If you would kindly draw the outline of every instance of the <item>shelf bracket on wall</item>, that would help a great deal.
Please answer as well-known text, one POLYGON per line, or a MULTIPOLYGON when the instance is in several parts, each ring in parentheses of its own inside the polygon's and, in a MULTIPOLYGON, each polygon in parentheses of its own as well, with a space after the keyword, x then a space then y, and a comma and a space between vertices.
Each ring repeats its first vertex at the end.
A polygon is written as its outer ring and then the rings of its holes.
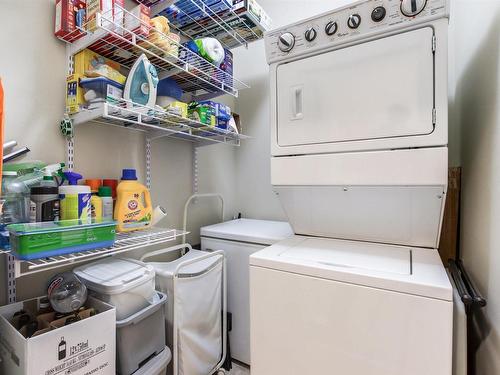
POLYGON ((147 137, 146 140, 146 146, 145 144, 146 152, 146 186, 150 191, 151 189, 152 182, 151 179, 151 138, 147 137))
POLYGON ((9 254, 7 257, 6 263, 7 293, 7 304, 11 304, 16 302, 16 277, 15 268, 16 266, 15 257, 9 254))
POLYGON ((193 163, 192 168, 192 194, 194 195, 198 194, 199 187, 198 184, 199 167, 198 164, 198 149, 199 148, 194 145, 193 147, 193 151, 192 162, 193 163))

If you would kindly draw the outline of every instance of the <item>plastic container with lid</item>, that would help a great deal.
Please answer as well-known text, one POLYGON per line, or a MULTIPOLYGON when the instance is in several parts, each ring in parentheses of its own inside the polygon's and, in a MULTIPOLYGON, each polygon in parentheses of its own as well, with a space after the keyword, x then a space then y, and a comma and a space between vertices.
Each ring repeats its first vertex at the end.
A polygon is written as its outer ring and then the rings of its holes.
POLYGON ((83 178, 80 174, 73 172, 64 172, 64 176, 68 181, 69 185, 59 186, 60 208, 60 212, 61 220, 80 220, 86 224, 91 224, 91 191, 89 186, 83 185, 78 185, 78 180, 83 178))
POLYGON ((115 222, 110 222, 99 224, 93 224, 83 223, 77 220, 71 220, 67 221, 18 224, 13 224, 6 226, 9 233, 12 250, 13 255, 24 260, 30 260, 85 251, 112 246, 115 240, 115 222))
POLYGON ((80 80, 80 85, 85 91, 84 97, 86 101, 92 103, 97 102, 101 102, 106 101, 114 103, 119 101, 123 97, 123 93, 124 85, 104 77, 99 77, 97 78, 84 78, 80 80))
POLYGON ((137 260, 125 258, 110 258, 102 261, 92 263, 74 269, 74 273, 83 281, 95 297, 111 305, 115 306, 117 320, 122 320, 127 318, 148 306, 156 300, 157 296, 155 292, 155 272, 153 267, 137 260))

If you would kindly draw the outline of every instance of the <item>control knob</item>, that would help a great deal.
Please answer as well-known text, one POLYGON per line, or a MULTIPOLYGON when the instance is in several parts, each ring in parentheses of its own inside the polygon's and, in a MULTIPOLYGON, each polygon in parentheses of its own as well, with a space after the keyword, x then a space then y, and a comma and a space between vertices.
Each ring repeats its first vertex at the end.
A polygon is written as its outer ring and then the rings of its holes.
POLYGON ((356 29, 360 26, 361 22, 361 16, 358 14, 353 14, 349 16, 347 23, 348 27, 352 29, 356 29))
POLYGON ((331 21, 327 23, 325 27, 325 33, 329 36, 330 36, 334 35, 337 31, 338 27, 336 22, 332 21, 331 21))
POLYGON ((372 10, 371 19, 375 22, 380 22, 384 19, 386 15, 386 11, 385 7, 382 6, 378 6, 372 10))
POLYGON ((315 40, 317 36, 317 32, 312 26, 305 31, 305 39, 309 42, 311 42, 315 40))
POLYGON ((295 37, 292 33, 288 32, 286 32, 279 37, 278 41, 278 45, 279 49, 283 52, 288 52, 292 50, 295 44, 295 37))
POLYGON ((425 7, 427 3, 427 0, 402 0, 401 5, 401 11, 404 15, 408 17, 412 17, 418 15, 425 7))

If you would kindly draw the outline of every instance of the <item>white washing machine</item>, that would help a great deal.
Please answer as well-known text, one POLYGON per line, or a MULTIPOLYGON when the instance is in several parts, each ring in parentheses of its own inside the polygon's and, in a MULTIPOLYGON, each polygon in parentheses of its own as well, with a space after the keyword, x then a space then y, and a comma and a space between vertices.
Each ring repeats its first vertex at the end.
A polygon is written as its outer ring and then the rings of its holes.
POLYGON ((453 294, 451 285, 437 252, 447 189, 448 161, 447 52, 449 5, 446 0, 364 0, 268 33, 265 38, 271 85, 271 180, 296 235, 250 256, 251 342, 252 375, 287 374, 399 375, 452 375, 453 294))
POLYGON ((291 227, 287 222, 247 219, 238 219, 200 228, 201 246, 203 251, 224 250, 226 257, 228 294, 227 298, 228 310, 232 315, 232 329, 229 334, 230 340, 231 357, 250 366, 250 318, 249 295, 249 259, 250 255, 271 245, 294 235, 291 227))

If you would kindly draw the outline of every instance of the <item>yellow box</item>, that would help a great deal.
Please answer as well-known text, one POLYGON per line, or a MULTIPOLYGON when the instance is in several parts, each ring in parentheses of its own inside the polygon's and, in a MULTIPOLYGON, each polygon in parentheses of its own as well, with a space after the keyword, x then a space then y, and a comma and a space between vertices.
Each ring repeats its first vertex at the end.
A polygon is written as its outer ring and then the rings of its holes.
POLYGON ((183 102, 177 101, 170 103, 168 107, 173 108, 178 108, 178 112, 180 116, 184 118, 188 118, 188 104, 183 102))
POLYGON ((79 112, 80 108, 85 102, 83 90, 84 89, 79 86, 79 82, 83 75, 77 74, 67 75, 66 98, 66 112, 70 114, 79 112))
POLYGON ((74 56, 74 74, 84 76, 86 71, 91 69, 91 68, 99 63, 103 63, 119 71, 120 71, 121 65, 118 63, 102 56, 88 49, 84 49, 86 50, 81 51, 74 56))

